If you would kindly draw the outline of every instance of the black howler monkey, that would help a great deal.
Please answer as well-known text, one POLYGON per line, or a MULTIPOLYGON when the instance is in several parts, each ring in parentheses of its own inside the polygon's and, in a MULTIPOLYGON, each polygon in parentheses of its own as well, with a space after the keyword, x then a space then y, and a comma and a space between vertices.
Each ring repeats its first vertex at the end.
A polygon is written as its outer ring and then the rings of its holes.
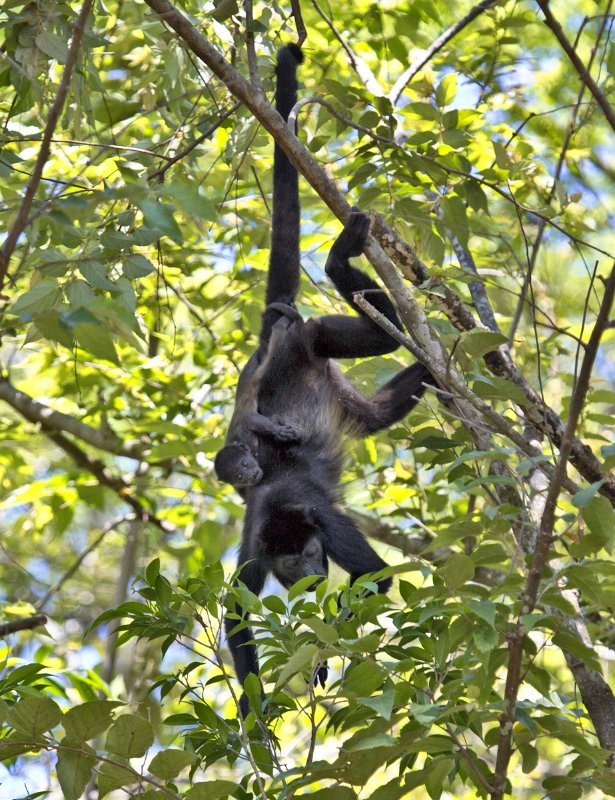
MULTIPOLYGON (((360 395, 331 359, 380 355, 397 349, 397 342, 363 314, 353 301, 354 293, 370 291, 370 302, 396 326, 401 327, 391 301, 370 277, 349 264, 349 258, 361 254, 369 231, 369 217, 354 210, 331 250, 326 265, 326 273, 359 316, 327 315, 305 322, 292 306, 299 285, 299 201, 297 172, 277 143, 274 152, 272 236, 266 299, 259 349, 251 358, 240 380, 238 402, 244 411, 235 413, 227 442, 248 457, 248 480, 241 476, 247 507, 238 561, 241 567, 238 577, 255 595, 261 593, 267 574, 271 571, 285 587, 306 576, 326 576, 329 557, 349 573, 352 580, 386 566, 353 522, 339 507, 344 436, 362 436, 390 426, 411 410, 425 390, 423 384, 434 382, 426 368, 418 363, 406 368, 370 397, 360 395), (278 435, 280 427, 291 435, 278 435)), ((249 673, 258 674, 258 658, 249 627, 234 631, 243 610, 238 605, 226 615, 225 626, 238 677, 242 684, 249 673)), ((296 100, 296 69, 302 58, 299 48, 291 45, 279 50, 277 62, 276 108, 285 120, 296 100)), ((386 592, 391 584, 390 577, 378 581, 379 591, 386 592)), ((245 694, 239 705, 243 715, 249 710, 245 694)), ((220 453, 215 465, 220 476, 220 453)))

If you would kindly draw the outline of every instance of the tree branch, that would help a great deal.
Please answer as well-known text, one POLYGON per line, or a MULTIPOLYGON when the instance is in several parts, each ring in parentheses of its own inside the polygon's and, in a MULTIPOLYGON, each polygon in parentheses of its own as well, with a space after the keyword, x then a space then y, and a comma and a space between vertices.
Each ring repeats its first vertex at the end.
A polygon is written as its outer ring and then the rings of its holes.
POLYGON ((560 45, 573 65, 580 78, 587 87, 602 110, 613 131, 615 131, 615 112, 581 60, 570 42, 567 38, 560 24, 555 18, 551 12, 549 5, 549 0, 537 0, 538 5, 545 16, 545 23, 555 36, 560 45))
MULTIPOLYGON (((501 415, 495 411, 465 386, 450 381, 450 368, 442 379, 447 389, 451 388, 471 403, 481 416, 483 430, 490 423, 489 431, 499 433, 505 436, 530 458, 539 458, 545 454, 530 443, 501 415)), ((384 315, 379 312, 360 295, 356 294, 353 299, 357 306, 397 341, 404 346, 419 360, 438 377, 439 368, 437 362, 431 359, 405 334, 397 329, 384 315)), ((566 476, 563 485, 571 494, 575 494, 581 488, 566 476)), ((542 468, 551 476, 554 468, 552 464, 543 464, 542 468)), ((473 421, 475 426, 479 423, 475 417, 473 421)), ((480 449, 490 449, 486 445, 480 449)), ((467 422, 467 418, 461 416, 463 420, 467 422)))
POLYGON ((114 454, 138 460, 142 460, 147 454, 148 447, 143 443, 135 441, 123 441, 111 431, 98 429, 79 421, 72 416, 56 411, 34 399, 16 388, 5 378, 0 378, 0 397, 22 416, 29 421, 35 424, 39 424, 46 432, 61 431, 68 433, 98 449, 114 454))
POLYGON ((44 167, 49 157, 52 137, 67 96, 73 71, 77 58, 86 21, 92 5, 92 0, 84 0, 83 4, 73 30, 72 38, 63 74, 53 105, 49 111, 41 145, 32 174, 28 182, 22 202, 16 217, 0 250, 0 294, 6 280, 10 259, 18 241, 26 226, 35 195, 39 185, 44 167))
POLYGON ((28 618, 2 623, 0 625, 0 637, 4 637, 13 633, 25 630, 30 630, 45 625, 47 621, 47 617, 43 614, 38 614, 28 618))
POLYGON ((615 266, 605 284, 605 291, 595 325, 587 345, 576 385, 571 399, 569 415, 558 458, 548 489, 534 553, 521 602, 520 612, 514 630, 509 638, 509 660, 505 688, 505 710, 500 720, 500 735, 496 759, 494 790, 491 796, 492 800, 501 800, 504 794, 512 748, 512 738, 517 698, 520 685, 523 647, 525 636, 522 617, 532 612, 536 605, 541 581, 553 539, 557 500, 566 476, 566 467, 572 447, 573 437, 585 400, 593 366, 601 338, 607 326, 615 292, 615 266))
MULTIPOLYGON (((480 279, 469 283, 468 287, 480 320, 485 327, 494 332, 500 333, 500 329, 497 322, 483 283, 480 279)), ((456 236, 448 229, 447 234, 462 268, 478 276, 478 271, 472 254, 464 247, 456 236)), ((508 361, 510 357, 508 353, 508 361)))

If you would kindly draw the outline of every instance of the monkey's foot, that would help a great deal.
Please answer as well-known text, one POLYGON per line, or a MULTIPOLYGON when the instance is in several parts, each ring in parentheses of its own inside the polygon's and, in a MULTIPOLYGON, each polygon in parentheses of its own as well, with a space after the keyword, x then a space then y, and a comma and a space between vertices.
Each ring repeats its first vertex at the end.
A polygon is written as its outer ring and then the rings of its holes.
POLYGON ((342 232, 332 247, 338 257, 347 258, 360 255, 363 252, 369 232, 370 226, 370 219, 368 215, 353 208, 351 213, 342 232))

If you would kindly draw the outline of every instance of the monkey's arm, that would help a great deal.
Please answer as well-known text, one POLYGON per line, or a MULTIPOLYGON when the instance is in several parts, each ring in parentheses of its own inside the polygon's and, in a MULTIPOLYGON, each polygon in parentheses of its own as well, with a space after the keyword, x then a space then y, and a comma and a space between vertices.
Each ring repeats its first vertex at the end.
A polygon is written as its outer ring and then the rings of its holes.
MULTIPOLYGON (((368 543, 363 535, 352 520, 344 514, 336 509, 332 509, 321 522, 326 553, 331 559, 349 573, 352 582, 365 573, 376 572, 388 566, 368 543)), ((380 593, 386 593, 392 584, 392 578, 384 578, 378 581, 378 588, 380 593)))
MULTIPOLYGON (((248 618, 241 605, 237 602, 231 612, 227 612, 224 622, 229 648, 231 652, 238 680, 243 685, 249 673, 259 674, 259 664, 256 646, 253 642, 253 633, 249 626, 243 624, 248 618), (236 619, 236 615, 241 619, 236 619)), ((267 572, 259 560, 255 560, 243 565, 236 582, 240 581, 254 594, 259 595, 263 588, 267 572)), ((249 711, 249 702, 245 693, 240 697, 239 708, 244 719, 249 711)), ((242 545, 239 558, 245 553, 245 549, 242 545)))
POLYGON ((295 443, 301 441, 301 434, 299 428, 291 423, 273 419, 264 416, 257 412, 247 412, 244 416, 244 425, 253 432, 259 435, 271 438, 278 443, 283 443, 290 442, 295 443))

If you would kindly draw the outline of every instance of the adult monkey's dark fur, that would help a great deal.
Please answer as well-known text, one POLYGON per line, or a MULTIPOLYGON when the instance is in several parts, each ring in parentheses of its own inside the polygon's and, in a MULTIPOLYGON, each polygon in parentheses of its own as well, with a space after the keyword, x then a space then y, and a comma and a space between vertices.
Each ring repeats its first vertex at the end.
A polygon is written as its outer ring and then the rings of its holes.
MULTIPOLYGON (((287 587, 302 577, 328 574, 328 556, 350 573, 351 580, 386 566, 352 521, 339 507, 344 435, 365 435, 392 425, 410 411, 432 377, 420 363, 404 369, 369 399, 358 393, 331 359, 378 355, 395 350, 398 344, 354 305, 353 293, 369 291, 370 302, 399 328, 399 322, 391 301, 370 277, 350 265, 348 258, 361 254, 369 229, 369 217, 354 211, 327 258, 326 271, 344 298, 359 312, 359 317, 325 316, 304 322, 292 306, 299 283, 299 201, 297 172, 276 143, 274 158, 272 239, 267 290, 267 308, 264 315, 259 349, 247 365, 256 394, 255 411, 266 420, 274 420, 297 431, 296 441, 280 442, 274 434, 257 436, 257 462, 262 472, 261 481, 243 488, 247 506, 239 558, 241 568, 238 577, 254 594, 259 594, 270 571, 287 587)), ((243 610, 237 605, 224 621, 239 681, 243 683, 249 673, 258 674, 258 658, 249 627, 234 631, 243 610)), ((297 46, 287 46, 278 52, 276 107, 285 120, 296 100, 296 68, 302 57, 297 46)), ((386 592, 392 581, 389 577, 378 581, 379 592, 386 592)), ((249 710, 245 694, 239 705, 243 715, 249 710)))

